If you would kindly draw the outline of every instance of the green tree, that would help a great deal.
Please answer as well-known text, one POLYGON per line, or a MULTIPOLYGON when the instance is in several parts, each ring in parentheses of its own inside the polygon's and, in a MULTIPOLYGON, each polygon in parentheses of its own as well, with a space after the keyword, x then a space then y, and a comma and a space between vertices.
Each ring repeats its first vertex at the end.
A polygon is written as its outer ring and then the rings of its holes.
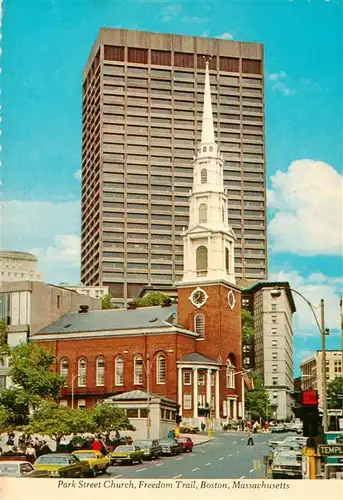
POLYGON ((13 427, 13 416, 11 412, 6 408, 4 406, 0 406, 0 432, 4 432, 8 429, 13 427))
POLYGON ((245 408, 247 412, 250 412, 252 419, 257 419, 261 418, 264 419, 270 417, 269 410, 270 406, 269 397, 267 392, 263 384, 263 380, 260 374, 254 373, 252 377, 254 385, 254 389, 252 391, 248 391, 245 396, 245 408))
POLYGON ((334 409, 339 409, 343 408, 343 399, 342 399, 337 396, 342 395, 343 395, 343 376, 337 376, 327 384, 327 395, 328 407, 334 409))
POLYGON ((67 435, 94 431, 94 427, 89 410, 72 409, 69 407, 60 405, 57 403, 49 401, 42 401, 41 405, 37 408, 30 417, 29 422, 23 429, 25 433, 34 434, 47 435, 56 442, 56 449, 62 438, 67 435))
POLYGON ((171 297, 168 295, 161 292, 150 292, 142 298, 138 298, 133 301, 133 305, 137 307, 144 307, 159 306, 166 307, 170 305, 171 305, 172 301, 171 297))
POLYGON ((10 350, 8 343, 8 328, 4 320, 0 320, 0 361, 3 361, 8 354, 9 354, 10 350))
POLYGON ((0 392, 0 406, 7 412, 10 417, 10 421, 9 422, 13 427, 20 426, 27 424, 30 408, 35 408, 40 403, 41 399, 38 395, 30 395, 21 387, 11 387, 0 392))
POLYGON ((91 411, 91 419, 94 425, 94 427, 99 434, 105 434, 108 438, 108 436, 111 431, 124 430, 136 430, 131 424, 124 410, 113 406, 112 405, 103 403, 95 406, 91 411))
POLYGON ((114 308, 113 304, 111 302, 111 298, 112 298, 111 294, 106 294, 101 297, 102 304, 102 308, 103 310, 112 309, 114 308))
POLYGON ((57 401, 59 399, 61 387, 66 383, 63 377, 53 372, 51 368, 56 358, 53 353, 33 343, 28 343, 22 343, 12 349, 10 353, 10 367, 9 374, 13 384, 23 389, 27 394, 29 398, 32 396, 38 396, 42 398, 51 398, 57 401))
POLYGON ((242 342, 248 344, 250 344, 253 339, 254 339, 256 331, 255 332, 254 324, 254 320, 252 314, 248 311, 244 309, 243 308, 241 313, 242 335, 242 342))

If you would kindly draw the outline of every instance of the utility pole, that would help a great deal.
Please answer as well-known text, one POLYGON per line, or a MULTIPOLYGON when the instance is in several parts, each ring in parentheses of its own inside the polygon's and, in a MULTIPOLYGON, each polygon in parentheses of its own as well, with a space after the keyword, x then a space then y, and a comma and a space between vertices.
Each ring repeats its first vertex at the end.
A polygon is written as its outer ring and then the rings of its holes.
POLYGON ((321 321, 322 353, 322 395, 323 417, 323 424, 324 432, 328 432, 328 426, 327 403, 327 394, 326 371, 326 338, 324 310, 324 301, 325 300, 321 299, 320 304, 321 321))
POLYGON ((146 363, 146 367, 147 387, 147 439, 150 439, 150 359, 149 355, 147 355, 146 363))

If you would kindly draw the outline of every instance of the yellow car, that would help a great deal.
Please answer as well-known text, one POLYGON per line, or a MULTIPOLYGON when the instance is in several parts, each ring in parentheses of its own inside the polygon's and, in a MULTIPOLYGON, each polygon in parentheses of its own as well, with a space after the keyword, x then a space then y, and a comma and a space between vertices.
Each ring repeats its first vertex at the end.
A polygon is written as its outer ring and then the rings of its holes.
POLYGON ((72 453, 72 455, 77 457, 80 461, 87 461, 94 475, 98 473, 106 473, 108 468, 111 464, 110 459, 103 456, 99 451, 93 450, 77 450, 72 453))

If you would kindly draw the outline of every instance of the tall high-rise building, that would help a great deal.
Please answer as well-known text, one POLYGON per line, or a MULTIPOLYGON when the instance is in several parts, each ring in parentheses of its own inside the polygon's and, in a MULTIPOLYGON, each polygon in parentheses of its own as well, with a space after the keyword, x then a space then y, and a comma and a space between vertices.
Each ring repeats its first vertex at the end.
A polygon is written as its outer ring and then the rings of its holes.
POLYGON ((205 55, 211 55, 210 77, 213 108, 215 137, 224 159, 224 183, 228 197, 228 223, 235 231, 235 272, 237 284, 247 284, 265 279, 267 274, 265 157, 264 150, 263 48, 261 44, 114 29, 101 29, 85 67, 83 79, 82 210, 82 265, 81 278, 84 285, 106 285, 119 304, 137 296, 143 285, 170 285, 181 280, 183 273, 183 256, 182 233, 189 221, 189 193, 193 183, 193 168, 191 163, 200 140, 204 91, 205 55))

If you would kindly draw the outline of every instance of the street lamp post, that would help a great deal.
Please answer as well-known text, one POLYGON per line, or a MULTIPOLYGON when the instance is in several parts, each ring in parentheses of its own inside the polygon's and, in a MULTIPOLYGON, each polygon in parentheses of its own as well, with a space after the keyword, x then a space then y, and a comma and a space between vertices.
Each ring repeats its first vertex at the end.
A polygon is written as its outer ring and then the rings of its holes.
MULTIPOLYGON (((158 354, 162 354, 162 352, 161 353, 156 353, 153 357, 152 362, 150 362, 150 357, 148 353, 146 357, 146 363, 142 358, 142 365, 145 371, 146 375, 146 382, 147 404, 147 415, 146 422, 147 430, 146 435, 147 433, 147 439, 150 439, 150 395, 151 397, 150 390, 150 382, 151 370, 155 361, 157 358, 158 354)), ((174 350, 173 349, 169 349, 164 351, 163 352, 169 354, 174 352, 174 350)), ((124 351, 124 355, 128 353, 128 351, 124 351)))
POLYGON ((71 408, 74 409, 74 382, 77 377, 78 379, 78 374, 72 376, 71 385, 71 408))
MULTIPOLYGON (((323 400, 322 404, 323 408, 323 425, 324 433, 328 431, 327 399, 326 369, 326 337, 329 333, 329 329, 325 329, 324 310, 324 301, 325 300, 321 299, 320 304, 320 324, 313 306, 299 291, 291 288, 287 288, 299 296, 307 303, 311 310, 315 319, 318 328, 321 336, 322 346, 322 361, 321 365, 322 377, 322 396, 323 400)), ((271 296, 274 298, 279 298, 281 295, 281 290, 277 288, 271 291, 271 296)))

